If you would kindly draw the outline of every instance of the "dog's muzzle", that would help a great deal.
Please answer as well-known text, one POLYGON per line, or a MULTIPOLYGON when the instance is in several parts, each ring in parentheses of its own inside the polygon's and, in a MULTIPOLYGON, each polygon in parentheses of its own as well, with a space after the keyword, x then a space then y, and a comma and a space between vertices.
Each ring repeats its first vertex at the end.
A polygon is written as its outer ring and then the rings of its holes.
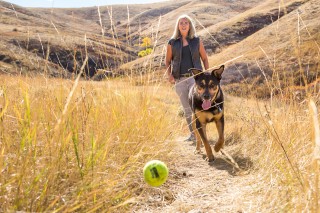
POLYGON ((208 92, 205 92, 202 96, 202 102, 203 100, 202 106, 203 110, 208 110, 211 106, 212 102, 212 98, 208 92))
POLYGON ((209 99, 204 99, 202 105, 203 110, 208 110, 211 106, 211 100, 209 99))

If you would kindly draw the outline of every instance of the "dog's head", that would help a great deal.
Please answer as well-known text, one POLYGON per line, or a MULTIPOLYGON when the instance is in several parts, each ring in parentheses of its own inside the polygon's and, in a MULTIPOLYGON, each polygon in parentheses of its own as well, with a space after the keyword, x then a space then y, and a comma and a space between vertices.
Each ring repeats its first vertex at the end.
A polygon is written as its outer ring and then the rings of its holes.
POLYGON ((216 98, 219 92, 219 86, 223 71, 224 71, 224 66, 223 64, 220 68, 207 70, 203 72, 203 71, 193 68, 190 69, 194 77, 196 86, 195 85, 196 91, 197 95, 198 94, 202 101, 202 108, 205 110, 209 109, 216 98))

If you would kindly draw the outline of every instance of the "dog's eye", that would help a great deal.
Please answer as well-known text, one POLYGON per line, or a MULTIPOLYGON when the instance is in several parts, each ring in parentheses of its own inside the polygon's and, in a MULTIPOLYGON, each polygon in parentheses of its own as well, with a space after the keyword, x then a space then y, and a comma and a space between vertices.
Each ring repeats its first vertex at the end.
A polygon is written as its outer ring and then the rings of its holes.
POLYGON ((208 88, 212 89, 216 89, 217 86, 213 84, 212 84, 208 86, 210 87, 208 88))
POLYGON ((205 84, 201 83, 199 85, 200 88, 204 88, 205 86, 205 84))

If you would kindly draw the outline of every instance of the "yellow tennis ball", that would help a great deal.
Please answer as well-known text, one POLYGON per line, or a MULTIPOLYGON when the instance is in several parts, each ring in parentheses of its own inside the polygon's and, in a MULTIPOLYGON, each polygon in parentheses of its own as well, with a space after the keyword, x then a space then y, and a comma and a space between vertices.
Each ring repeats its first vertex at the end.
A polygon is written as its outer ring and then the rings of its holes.
POLYGON ((147 162, 144 167, 143 170, 144 179, 149 185, 154 186, 156 187, 161 185, 166 182, 168 175, 169 172, 167 167, 166 164, 161 161, 157 160, 152 160, 148 162, 147 162))

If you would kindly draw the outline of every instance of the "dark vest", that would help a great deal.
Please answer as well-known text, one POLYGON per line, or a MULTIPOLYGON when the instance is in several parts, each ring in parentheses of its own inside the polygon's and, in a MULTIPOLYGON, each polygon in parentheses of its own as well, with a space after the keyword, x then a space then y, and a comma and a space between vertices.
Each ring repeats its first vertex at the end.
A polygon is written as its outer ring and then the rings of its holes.
MULTIPOLYGON (((172 47, 172 53, 171 68, 172 74, 175 79, 179 79, 180 77, 180 67, 182 52, 182 46, 183 46, 181 37, 176 39, 171 39, 170 38, 169 43, 172 47)), ((201 64, 199 48, 200 46, 200 41, 198 37, 196 37, 192 39, 187 38, 189 45, 192 58, 193 67, 202 70, 202 66, 201 64)))

